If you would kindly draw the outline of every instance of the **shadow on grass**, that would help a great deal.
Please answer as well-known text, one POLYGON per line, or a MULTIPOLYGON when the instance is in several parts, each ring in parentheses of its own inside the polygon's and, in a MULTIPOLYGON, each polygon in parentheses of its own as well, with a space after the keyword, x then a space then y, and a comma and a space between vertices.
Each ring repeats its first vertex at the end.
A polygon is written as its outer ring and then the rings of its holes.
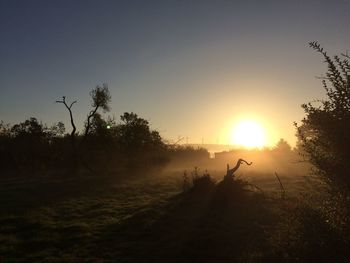
POLYGON ((228 179, 215 184, 209 176, 197 178, 189 190, 180 194, 174 188, 174 181, 162 179, 162 183, 153 178, 147 183, 143 181, 112 185, 110 179, 103 180, 94 178, 81 180, 40 182, 36 181, 17 184, 9 182, 0 195, 7 198, 2 199, 0 218, 0 261, 9 262, 242 262, 349 262, 348 243, 350 236, 336 230, 323 216, 316 207, 309 207, 296 199, 282 199, 249 190, 249 186, 245 181, 228 179), (30 206, 26 207, 26 200, 30 206), (53 190, 53 185, 58 187, 53 190))
POLYGON ((232 180, 225 180, 216 185, 209 182, 207 185, 203 184, 198 188, 194 187, 189 191, 173 197, 165 208, 145 211, 134 216, 121 225, 113 225, 106 229, 101 239, 98 243, 99 248, 97 252, 102 258, 122 262, 228 262, 232 261, 237 262, 258 261, 262 256, 267 245, 265 230, 275 224, 275 217, 266 207, 267 201, 263 195, 246 191, 243 182, 232 180))

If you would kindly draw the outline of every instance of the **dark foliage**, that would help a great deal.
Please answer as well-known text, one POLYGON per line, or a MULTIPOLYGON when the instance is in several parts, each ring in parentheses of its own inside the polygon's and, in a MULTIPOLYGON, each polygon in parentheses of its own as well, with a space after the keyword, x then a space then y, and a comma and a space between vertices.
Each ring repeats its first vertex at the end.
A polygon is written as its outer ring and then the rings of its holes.
POLYGON ((310 46, 323 56, 328 67, 325 77, 322 77, 322 82, 326 92, 327 99, 318 101, 319 106, 314 103, 309 103, 302 105, 306 115, 302 122, 301 126, 297 126, 299 141, 301 147, 306 155, 305 157, 318 169, 318 173, 330 186, 335 187, 339 190, 344 190, 348 192, 350 188, 350 170, 349 166, 350 158, 350 138, 347 133, 350 129, 350 69, 349 56, 346 55, 330 57, 324 49, 316 42, 311 42, 310 46))
MULTIPOLYGON (((105 171, 112 166, 119 167, 130 165, 144 168, 164 164, 167 160, 167 147, 157 131, 151 130, 147 121, 139 117, 133 113, 125 113, 122 117, 123 121, 117 124, 114 120, 109 118, 105 121, 100 114, 96 113, 91 119, 89 135, 84 140, 84 135, 75 135, 77 142, 85 142, 80 144, 79 151, 80 157, 89 163, 89 166, 105 171), (133 119, 128 119, 126 122, 124 116, 132 116, 133 119)), ((13 170, 34 171, 52 169, 70 169, 70 167, 75 166, 75 150, 71 146, 71 139, 69 134, 64 135, 65 128, 62 122, 49 127, 41 123, 35 118, 31 118, 21 123, 10 126, 1 122, 0 137, 0 160, 3 170, 13 170)))
POLYGON ((91 172, 107 173, 126 168, 145 169, 162 165, 168 161, 172 148, 164 143, 158 131, 151 129, 148 121, 131 112, 122 114, 119 124, 111 117, 104 118, 99 111, 108 112, 110 108, 111 95, 105 83, 102 87, 98 86, 90 92, 92 108, 87 116, 82 134, 77 133, 72 106, 78 101, 68 103, 65 96, 56 102, 64 105, 69 113, 72 129, 71 134, 65 134, 64 124, 60 122, 50 127, 41 123, 33 117, 21 123, 12 125, 0 122, 0 163, 4 171, 25 171, 54 170, 59 171, 66 170, 70 173, 75 173, 82 169, 87 169, 91 172))
POLYGON ((348 133, 350 126, 350 58, 346 53, 339 56, 330 57, 324 49, 316 42, 311 42, 309 46, 322 55, 328 68, 325 76, 321 78, 326 94, 326 99, 302 105, 306 115, 300 126, 296 125, 298 138, 298 147, 305 159, 312 163, 315 169, 315 175, 324 182, 322 197, 310 208, 299 210, 297 221, 293 222, 293 229, 297 228, 299 235, 292 243, 291 252, 286 253, 297 253, 303 262, 313 260, 310 250, 318 250, 322 262, 329 262, 333 257, 344 258, 338 262, 348 262, 349 254, 345 252, 349 244, 350 194, 350 140, 348 133))
POLYGON ((208 162, 210 158, 210 154, 207 149, 198 147, 195 147, 187 145, 167 145, 168 150, 167 154, 169 159, 171 159, 173 167, 187 167, 187 168, 195 166, 199 167, 203 166, 207 166, 208 162))
POLYGON ((91 100, 91 105, 92 109, 89 113, 85 124, 85 128, 83 140, 84 142, 89 134, 91 126, 91 119, 95 117, 95 115, 99 113, 97 112, 100 108, 105 112, 111 111, 110 110, 110 106, 109 104, 111 100, 111 96, 109 92, 107 84, 103 84, 103 87, 98 86, 90 92, 91 100))
POLYGON ((271 256, 270 261, 277 262, 348 262, 350 258, 348 249, 349 243, 347 236, 332 225, 319 208, 311 206, 300 200, 287 200, 281 208, 281 217, 274 230, 270 234, 271 256))
POLYGON ((205 171, 201 176, 199 170, 196 166, 195 169, 191 172, 192 180, 192 186, 191 191, 205 193, 211 192, 214 188, 215 186, 215 182, 207 171, 205 171))

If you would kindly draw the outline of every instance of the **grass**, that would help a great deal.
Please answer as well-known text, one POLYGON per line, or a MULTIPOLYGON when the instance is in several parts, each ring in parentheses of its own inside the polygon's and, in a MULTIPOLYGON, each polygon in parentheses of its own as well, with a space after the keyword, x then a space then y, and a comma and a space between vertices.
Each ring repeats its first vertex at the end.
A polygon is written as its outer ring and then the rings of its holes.
POLYGON ((108 179, 101 183, 104 179, 99 178, 98 183, 95 178, 91 179, 67 180, 50 180, 46 178, 31 180, 20 178, 12 180, 2 180, 1 185, 0 232, 0 261, 10 262, 49 261, 61 260, 74 262, 78 259, 88 259, 93 260, 95 256, 91 254, 92 248, 96 247, 98 240, 102 238, 101 235, 105 235, 105 229, 112 225, 121 225, 135 214, 151 209, 155 206, 162 206, 167 199, 178 192, 178 187, 172 179, 162 180, 126 180, 120 182, 108 179))
MULTIPOLYGON (((201 191, 187 191, 182 193, 182 172, 154 175, 142 175, 136 178, 117 180, 112 177, 83 177, 71 179, 64 177, 3 178, 0 182, 0 197, 2 201, 0 208, 0 262, 269 262, 292 261, 299 255, 308 255, 310 249, 320 248, 313 234, 319 230, 325 232, 335 240, 334 234, 316 213, 311 213, 312 209, 303 209, 308 213, 298 213, 304 215, 291 217, 301 211, 295 201, 302 190, 302 178, 279 175, 289 197, 285 200, 279 198, 279 185, 274 175, 244 175, 250 184, 255 184, 265 192, 254 191, 244 181, 220 182, 215 185, 207 180, 202 181, 210 183, 210 187, 201 187, 201 191), (305 226, 314 222, 318 223, 311 234, 305 230, 305 226), (306 245, 301 248, 294 244, 301 244, 306 240, 311 241, 315 248, 306 245)), ((214 172, 213 176, 218 182, 223 178, 214 172)), ((327 238, 320 243, 327 244, 327 238)))

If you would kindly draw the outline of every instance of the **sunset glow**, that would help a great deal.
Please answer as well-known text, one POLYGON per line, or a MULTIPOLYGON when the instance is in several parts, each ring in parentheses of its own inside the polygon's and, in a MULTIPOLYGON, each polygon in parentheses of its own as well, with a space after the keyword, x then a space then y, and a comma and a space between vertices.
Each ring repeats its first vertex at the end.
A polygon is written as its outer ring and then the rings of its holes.
POLYGON ((251 120, 243 120, 245 121, 241 121, 235 125, 231 133, 231 142, 233 145, 242 146, 248 148, 261 148, 266 145, 266 133, 265 131, 260 124, 255 121, 251 120))

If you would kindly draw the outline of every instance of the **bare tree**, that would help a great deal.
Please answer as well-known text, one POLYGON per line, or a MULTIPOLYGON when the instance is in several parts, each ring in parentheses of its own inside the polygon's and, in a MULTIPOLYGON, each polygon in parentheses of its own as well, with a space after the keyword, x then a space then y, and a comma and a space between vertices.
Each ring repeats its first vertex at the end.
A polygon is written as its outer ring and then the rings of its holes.
POLYGON ((66 101, 66 97, 64 96, 63 95, 62 100, 57 100, 56 103, 62 103, 66 107, 69 112, 70 116, 70 121, 72 126, 72 130, 71 134, 70 134, 73 146, 74 148, 75 146, 75 138, 76 128, 73 117, 72 111, 72 107, 77 101, 78 100, 73 101, 69 106, 66 101))
POLYGON ((90 92, 91 99, 92 99, 91 103, 92 109, 89 113, 86 121, 84 135, 82 139, 79 144, 79 147, 77 147, 75 138, 76 130, 76 124, 75 126, 72 110, 72 106, 78 101, 74 101, 68 105, 66 101, 66 97, 64 95, 61 100, 57 100, 56 103, 62 103, 67 109, 69 111, 71 124, 73 128, 71 134, 72 145, 77 159, 76 160, 83 164, 88 170, 93 171, 88 164, 83 158, 82 153, 82 145, 88 136, 91 128, 91 123, 92 119, 96 114, 99 109, 101 109, 105 112, 111 110, 109 105, 111 98, 108 88, 107 84, 103 84, 103 86, 98 86, 90 92))

